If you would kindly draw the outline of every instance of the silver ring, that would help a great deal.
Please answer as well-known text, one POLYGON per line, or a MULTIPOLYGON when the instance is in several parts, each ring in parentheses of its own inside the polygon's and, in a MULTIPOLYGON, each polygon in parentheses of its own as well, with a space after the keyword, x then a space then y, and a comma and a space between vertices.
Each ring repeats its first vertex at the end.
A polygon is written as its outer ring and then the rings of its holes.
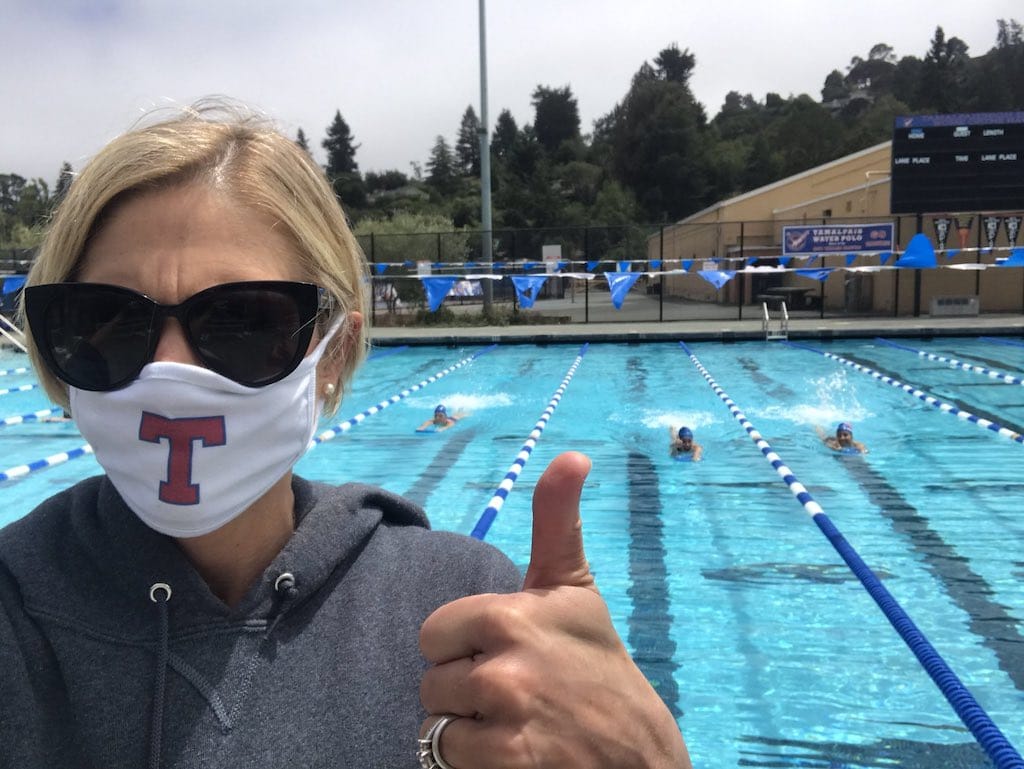
POLYGON ((418 739, 417 757, 422 769, 455 769, 442 758, 440 752, 440 739, 443 731, 450 723, 462 717, 451 714, 444 714, 431 726, 423 737, 418 739))

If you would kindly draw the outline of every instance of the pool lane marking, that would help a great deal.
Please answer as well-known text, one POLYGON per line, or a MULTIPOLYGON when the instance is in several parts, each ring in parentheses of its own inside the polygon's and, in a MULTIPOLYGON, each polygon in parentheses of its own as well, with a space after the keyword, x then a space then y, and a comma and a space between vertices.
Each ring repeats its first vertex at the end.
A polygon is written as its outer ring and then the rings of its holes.
POLYGON ((806 345, 787 341, 781 343, 791 347, 816 353, 859 371, 915 397, 943 413, 949 414, 1010 439, 1020 444, 1024 444, 1024 435, 1001 425, 994 421, 977 415, 934 397, 922 391, 863 365, 837 355, 806 345))
POLYGON ((0 376, 18 375, 19 374, 29 373, 31 371, 30 367, 19 367, 11 369, 0 370, 0 376))
POLYGON ((918 349, 905 346, 880 337, 875 337, 877 341, 897 349, 916 354, 933 361, 945 363, 969 372, 984 375, 1008 384, 1024 385, 1024 379, 978 365, 963 362, 956 359, 937 355, 918 349))
POLYGON ((465 366, 488 352, 496 348, 498 344, 493 344, 487 347, 410 387, 399 392, 337 425, 321 433, 312 439, 310 447, 332 439, 345 432, 377 413, 398 402, 414 392, 420 390, 456 370, 465 366))
POLYGON ((943 589, 966 616, 968 627, 995 655, 1000 668, 1006 673, 1018 690, 1024 691, 1024 641, 1017 620, 1009 614, 1007 608, 991 598, 996 593, 986 580, 972 569, 969 560, 959 554, 954 546, 944 540, 940 532, 932 528, 928 519, 912 505, 868 462, 853 457, 836 457, 884 517, 888 518, 896 532, 907 537, 913 551, 919 554, 924 565, 940 583, 943 589))
POLYGON ((1024 343, 1017 341, 993 337, 984 336, 979 338, 984 341, 1008 346, 1019 347, 1024 347, 1024 343))
POLYGON ((66 452, 62 452, 30 463, 10 468, 0 473, 0 482, 11 480, 39 470, 54 466, 79 457, 92 454, 93 450, 90 444, 86 444, 66 452))
POLYGON ((1024 760, 910 617, 827 516, 821 507, 732 400, 716 382, 685 343, 679 342, 681 347, 704 378, 751 438, 812 519, 850 568, 967 727, 998 769, 1024 769, 1024 760))
POLYGON ((500 483, 487 506, 469 535, 483 541, 514 484, 528 460, 536 444, 579 366, 589 346, 589 341, 581 347, 577 356, 567 371, 565 376, 526 440, 522 446, 515 460, 500 483))
POLYGON ((628 454, 627 467, 630 545, 628 549, 630 583, 627 593, 634 606, 628 620, 628 639, 636 663, 677 720, 684 715, 679 704, 680 694, 676 676, 679 666, 675 660, 677 647, 669 632, 673 624, 668 586, 667 555, 663 538, 662 506, 656 469, 647 455, 632 451, 628 454))
POLYGON ((476 435, 477 430, 471 427, 465 427, 458 430, 446 432, 447 440, 443 440, 434 458, 420 474, 417 480, 401 495, 425 509, 427 499, 443 481, 451 467, 458 461, 468 445, 476 435))
POLYGON ((0 396, 6 395, 18 392, 23 392, 33 390, 39 388, 41 385, 37 384, 27 384, 16 387, 4 389, 0 389, 0 396))
POLYGON ((0 419, 0 426, 8 426, 20 424, 25 422, 36 421, 62 412, 61 408, 50 408, 41 410, 26 414, 8 417, 0 419))

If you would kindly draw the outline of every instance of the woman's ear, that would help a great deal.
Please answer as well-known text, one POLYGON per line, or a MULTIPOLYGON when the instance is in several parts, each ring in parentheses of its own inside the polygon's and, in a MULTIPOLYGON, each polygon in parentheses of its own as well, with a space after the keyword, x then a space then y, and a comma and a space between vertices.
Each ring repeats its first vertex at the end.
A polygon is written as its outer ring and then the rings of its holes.
POLYGON ((334 392, 340 387, 339 382, 347 360, 351 360, 355 347, 359 342, 363 319, 360 312, 351 312, 346 315, 345 320, 334 339, 328 346, 317 367, 317 377, 318 389, 329 405, 337 403, 340 398, 340 392, 334 392), (329 395, 325 389, 329 384, 333 387, 332 391, 329 395))

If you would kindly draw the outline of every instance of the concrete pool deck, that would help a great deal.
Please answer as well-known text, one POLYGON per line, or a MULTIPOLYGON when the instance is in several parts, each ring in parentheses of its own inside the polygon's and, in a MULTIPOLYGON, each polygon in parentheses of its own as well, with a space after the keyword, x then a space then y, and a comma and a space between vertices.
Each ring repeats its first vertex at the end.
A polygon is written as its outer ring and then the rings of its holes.
MULTIPOLYGON (((723 319, 713 320, 631 321, 608 321, 543 325, 442 327, 371 327, 370 335, 373 345, 383 346, 436 344, 458 346, 499 342, 536 344, 584 342, 639 342, 764 340, 765 336, 761 319, 723 319)), ((1024 314, 993 314, 970 317, 831 318, 803 317, 789 319, 789 339, 825 340, 845 338, 971 336, 1024 336, 1024 314)), ((778 319, 772 322, 777 331, 778 319)))

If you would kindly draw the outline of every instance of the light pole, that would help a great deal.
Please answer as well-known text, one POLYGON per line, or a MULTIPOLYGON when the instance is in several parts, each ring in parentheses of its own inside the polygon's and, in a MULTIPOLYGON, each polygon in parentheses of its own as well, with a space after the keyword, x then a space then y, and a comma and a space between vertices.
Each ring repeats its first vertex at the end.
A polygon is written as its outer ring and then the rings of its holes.
MULTIPOLYGON (((488 273, 492 271, 493 257, 493 246, 489 136, 489 126, 487 102, 486 33, 485 10, 485 0, 479 0, 479 45, 481 102, 479 136, 481 187, 481 262, 488 273)), ((492 313, 493 285, 491 280, 483 280, 483 310, 485 317, 492 313)))

